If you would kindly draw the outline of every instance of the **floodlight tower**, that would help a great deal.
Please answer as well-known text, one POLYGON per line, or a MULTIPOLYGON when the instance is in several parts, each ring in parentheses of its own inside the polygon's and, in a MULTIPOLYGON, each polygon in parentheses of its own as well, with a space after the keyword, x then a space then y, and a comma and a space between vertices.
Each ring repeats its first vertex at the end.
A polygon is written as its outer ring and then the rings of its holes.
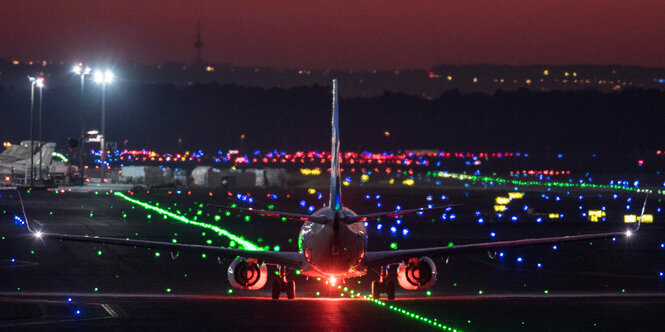
POLYGON ((39 153, 38 170, 37 175, 40 180, 42 180, 42 149, 43 145, 42 130, 42 108, 43 96, 44 78, 40 77, 37 81, 36 85, 39 89, 39 120, 38 131, 39 139, 38 143, 39 153))
POLYGON ((81 175, 81 179, 84 179, 84 168, 83 164, 84 144, 85 135, 84 122, 84 92, 85 76, 91 73, 91 68, 86 66, 80 61, 78 64, 74 66, 73 71, 76 75, 79 75, 81 79, 80 84, 81 88, 80 103, 80 126, 79 149, 79 170, 81 175))
POLYGON ((95 82, 102 85, 102 107, 101 130, 101 139, 100 146, 102 151, 101 158, 102 160, 106 159, 104 157, 106 149, 105 142, 106 144, 105 123, 105 95, 106 85, 112 83, 114 78, 113 73, 109 70, 102 71, 96 70, 93 76, 95 82))
POLYGON ((36 84, 41 88, 43 84, 44 79, 41 77, 37 77, 27 76, 31 84, 30 103, 30 150, 31 148, 30 155, 30 186, 32 187, 34 184, 34 155, 33 157, 34 151, 34 135, 33 131, 34 127, 34 88, 36 84))

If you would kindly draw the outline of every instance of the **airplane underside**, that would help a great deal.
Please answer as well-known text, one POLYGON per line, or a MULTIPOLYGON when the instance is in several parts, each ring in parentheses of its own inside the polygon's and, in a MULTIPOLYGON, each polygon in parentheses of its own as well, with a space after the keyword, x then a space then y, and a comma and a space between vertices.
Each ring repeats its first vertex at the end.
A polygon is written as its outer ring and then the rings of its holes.
POLYGON ((301 274, 313 278, 321 278, 327 280, 331 278, 336 278, 337 280, 341 280, 349 278, 361 277, 367 274, 367 268, 360 268, 351 270, 343 274, 333 274, 325 273, 321 272, 316 269, 309 263, 305 263, 301 270, 301 274))

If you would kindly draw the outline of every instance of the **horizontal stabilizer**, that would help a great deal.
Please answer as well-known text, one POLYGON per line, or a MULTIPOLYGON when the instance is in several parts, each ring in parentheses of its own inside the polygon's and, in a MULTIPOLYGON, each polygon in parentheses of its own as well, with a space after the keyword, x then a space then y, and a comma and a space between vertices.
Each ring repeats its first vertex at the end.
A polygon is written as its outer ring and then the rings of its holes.
POLYGON ((368 214, 364 214, 351 217, 346 217, 342 220, 348 223, 363 221, 375 220, 379 218, 388 217, 396 217, 404 215, 422 212, 436 210, 443 210, 449 208, 449 207, 460 206, 460 204, 450 204, 452 205, 437 206, 429 208, 422 208, 410 209, 395 211, 390 211, 368 214))
POLYGON ((267 216, 274 217, 281 217, 286 218, 292 220, 296 220, 306 222, 310 222, 322 224, 325 224, 333 220, 332 219, 320 216, 316 216, 310 215, 276 211, 259 209, 250 208, 232 207, 213 204, 207 204, 208 206, 215 207, 227 210, 232 210, 267 216))

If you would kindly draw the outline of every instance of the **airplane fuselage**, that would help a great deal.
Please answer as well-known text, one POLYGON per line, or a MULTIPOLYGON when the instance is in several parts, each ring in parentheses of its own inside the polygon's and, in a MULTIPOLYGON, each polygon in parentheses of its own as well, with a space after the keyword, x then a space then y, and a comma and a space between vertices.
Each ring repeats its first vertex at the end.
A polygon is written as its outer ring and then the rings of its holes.
MULTIPOLYGON (((349 224, 339 221, 334 221, 325 224, 305 222, 301 229, 299 241, 301 241, 300 252, 304 259, 302 273, 307 276, 329 278, 343 278, 359 276, 366 274, 366 268, 361 265, 367 246, 367 230, 361 221, 349 224)), ((334 219, 336 214, 341 219, 346 216, 357 216, 352 210, 345 208, 335 211, 327 206, 314 212, 313 216, 324 216, 334 219)))

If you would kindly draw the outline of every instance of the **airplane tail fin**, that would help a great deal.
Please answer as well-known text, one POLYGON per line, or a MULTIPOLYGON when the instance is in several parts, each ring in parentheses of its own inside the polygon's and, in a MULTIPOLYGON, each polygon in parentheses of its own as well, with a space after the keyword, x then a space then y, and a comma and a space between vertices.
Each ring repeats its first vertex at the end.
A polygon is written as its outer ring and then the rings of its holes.
POLYGON ((42 162, 41 169, 47 169, 51 162, 52 156, 55 149, 56 144, 52 142, 46 143, 41 142, 41 147, 33 156, 34 163, 39 167, 40 157, 41 155, 41 164, 42 162))
POLYGON ((341 183, 340 160, 340 146, 339 131, 338 114, 339 110, 338 101, 338 93, 337 80, 333 78, 332 87, 332 130, 331 163, 330 201, 329 202, 329 207, 334 210, 339 210, 342 208, 341 193, 341 183))

